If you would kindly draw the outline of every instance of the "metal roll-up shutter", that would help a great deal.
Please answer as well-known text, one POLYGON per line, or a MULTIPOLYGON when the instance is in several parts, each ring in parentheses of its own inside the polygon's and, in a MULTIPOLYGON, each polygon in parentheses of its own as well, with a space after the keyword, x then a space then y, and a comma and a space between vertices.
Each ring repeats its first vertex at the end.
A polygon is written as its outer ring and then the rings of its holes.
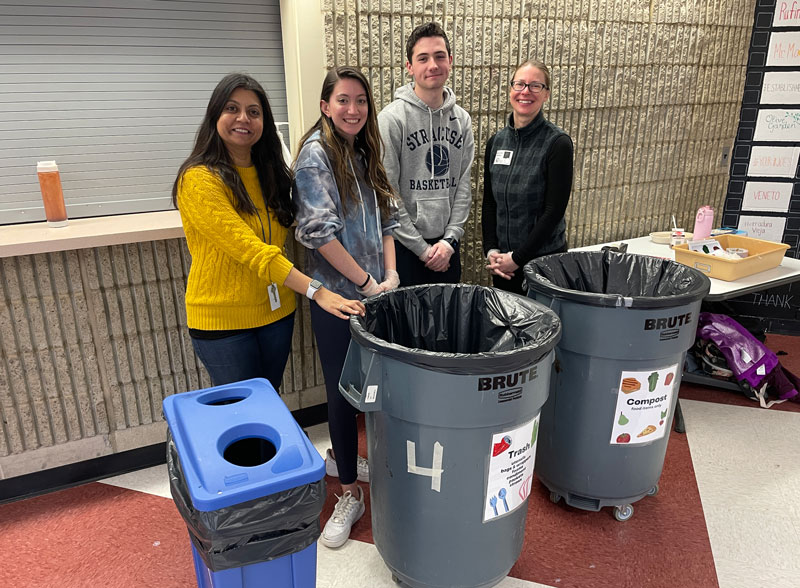
POLYGON ((174 0, 81 1, 35 0, 28 2, 0 0, 0 225, 45 220, 36 171, 36 161, 55 160, 59 165, 69 218, 75 218, 171 209, 170 191, 178 166, 188 155, 213 87, 226 73, 242 70, 259 80, 268 92, 276 122, 287 121, 279 0, 246 0, 197 2, 174 0))

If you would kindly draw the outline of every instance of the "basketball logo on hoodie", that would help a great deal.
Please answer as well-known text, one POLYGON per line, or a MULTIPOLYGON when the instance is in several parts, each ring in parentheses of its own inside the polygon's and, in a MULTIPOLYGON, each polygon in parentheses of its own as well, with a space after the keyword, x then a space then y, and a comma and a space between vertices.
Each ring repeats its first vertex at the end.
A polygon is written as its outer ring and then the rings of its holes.
POLYGON ((448 174, 449 170, 450 157, 448 147, 440 143, 434 143, 426 154, 425 161, 428 171, 431 171, 435 177, 440 177, 448 174))

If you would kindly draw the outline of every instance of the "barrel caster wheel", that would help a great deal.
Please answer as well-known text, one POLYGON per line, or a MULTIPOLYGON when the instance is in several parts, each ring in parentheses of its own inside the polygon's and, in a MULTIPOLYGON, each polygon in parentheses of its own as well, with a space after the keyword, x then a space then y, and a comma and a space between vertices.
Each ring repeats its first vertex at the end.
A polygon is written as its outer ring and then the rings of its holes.
POLYGON ((647 492, 647 496, 655 496, 659 493, 659 488, 658 484, 656 484, 647 492))
POLYGON ((624 522, 630 519, 633 515, 634 510, 632 505, 624 505, 620 506, 616 506, 614 509, 614 516, 617 521, 624 522))
POLYGON ((553 491, 551 491, 549 497, 550 501, 557 504, 561 499, 561 495, 553 491))

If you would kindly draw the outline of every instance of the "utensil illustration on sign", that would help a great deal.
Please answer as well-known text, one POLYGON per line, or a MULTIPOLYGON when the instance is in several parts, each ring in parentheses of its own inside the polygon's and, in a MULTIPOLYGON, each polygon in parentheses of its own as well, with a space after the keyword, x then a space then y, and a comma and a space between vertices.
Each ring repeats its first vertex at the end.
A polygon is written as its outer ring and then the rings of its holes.
POLYGON ((497 496, 493 495, 489 500, 489 503, 493 510, 495 516, 498 516, 497 503, 498 501, 497 496))
POLYGON ((506 512, 509 512, 509 507, 507 502, 506 499, 507 492, 505 488, 501 488, 498 493, 499 498, 503 501, 504 507, 506 512))

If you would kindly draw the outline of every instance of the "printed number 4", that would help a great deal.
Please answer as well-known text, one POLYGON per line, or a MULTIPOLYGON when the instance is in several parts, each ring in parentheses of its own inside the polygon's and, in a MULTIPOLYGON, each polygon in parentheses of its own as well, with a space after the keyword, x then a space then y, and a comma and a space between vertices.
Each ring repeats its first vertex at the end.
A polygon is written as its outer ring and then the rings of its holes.
POLYGON ((443 447, 438 441, 434 443, 433 450, 432 467, 428 468, 424 467, 418 467, 416 464, 416 447, 413 441, 407 440, 407 460, 408 472, 417 475, 431 477, 431 489, 437 492, 441 492, 441 479, 443 471, 442 466, 443 447))

